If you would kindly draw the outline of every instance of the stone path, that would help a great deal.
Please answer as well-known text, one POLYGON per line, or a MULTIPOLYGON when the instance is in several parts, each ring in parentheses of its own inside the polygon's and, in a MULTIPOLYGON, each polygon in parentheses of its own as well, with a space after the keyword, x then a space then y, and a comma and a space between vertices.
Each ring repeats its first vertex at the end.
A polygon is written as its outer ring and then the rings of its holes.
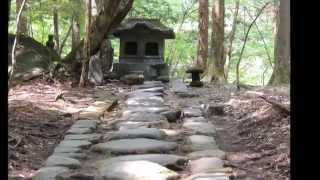
MULTIPOLYGON (((63 141, 55 148, 54 152, 47 160, 44 167, 38 170, 34 178, 36 180, 52 180, 56 179, 65 180, 106 180, 110 179, 125 180, 156 180, 177 179, 200 180, 228 180, 231 173, 231 169, 225 167, 225 152, 221 151, 216 143, 214 138, 215 132, 215 127, 203 115, 203 109, 195 106, 184 107, 181 112, 165 104, 164 96, 168 90, 162 82, 151 81, 138 86, 133 86, 135 90, 129 93, 121 116, 112 131, 103 132, 99 131, 100 123, 98 119, 106 108, 102 102, 95 103, 94 106, 90 106, 87 111, 80 116, 83 119, 77 121, 69 130, 63 141)), ((180 82, 173 83, 169 93, 177 92, 187 94, 188 92, 184 84, 180 82)))

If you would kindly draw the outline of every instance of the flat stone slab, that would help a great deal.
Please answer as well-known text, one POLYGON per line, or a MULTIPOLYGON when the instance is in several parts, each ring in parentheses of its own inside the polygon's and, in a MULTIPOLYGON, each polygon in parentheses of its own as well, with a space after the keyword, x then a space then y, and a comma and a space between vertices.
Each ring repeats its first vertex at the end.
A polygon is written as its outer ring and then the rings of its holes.
POLYGON ((108 164, 99 168, 98 172, 101 179, 105 179, 124 180, 161 180, 176 179, 180 176, 179 175, 173 171, 168 169, 167 168, 155 163, 147 161, 119 161, 121 162, 116 162, 108 164))
POLYGON ((67 169, 69 168, 63 167, 44 167, 40 169, 36 172, 34 178, 33 176, 33 180, 56 180, 57 176, 63 173, 65 173, 71 170, 67 169))
POLYGON ((78 127, 73 127, 71 128, 65 133, 70 134, 89 134, 93 132, 93 129, 89 127, 80 127, 82 128, 78 127))
POLYGON ((228 176, 223 173, 198 173, 193 175, 192 175, 187 178, 186 180, 230 180, 228 176))
POLYGON ((190 118, 185 118, 184 121, 185 123, 196 122, 208 122, 208 120, 203 117, 188 117, 190 118))
POLYGON ((71 135, 66 135, 64 139, 67 140, 83 140, 91 142, 95 142, 99 141, 102 137, 102 135, 100 134, 69 134, 71 135))
POLYGON ((183 110, 183 116, 186 117, 198 117, 202 116, 202 113, 201 108, 195 108, 189 107, 191 108, 187 108, 183 110))
POLYGON ((92 143, 88 141, 82 140, 64 140, 58 145, 65 147, 69 147, 80 148, 84 149, 90 147, 92 143))
POLYGON ((126 139, 114 140, 104 143, 97 144, 92 147, 92 150, 97 152, 104 153, 109 154, 107 153, 124 154, 136 154, 155 153, 163 153, 171 151, 169 150, 174 150, 177 148, 177 144, 174 142, 170 142, 158 140, 149 139, 145 138, 137 138, 135 139, 126 139))
POLYGON ((163 93, 165 89, 164 87, 152 87, 154 88, 149 88, 141 89, 133 91, 134 92, 154 92, 163 93))
POLYGON ((54 149, 54 153, 77 153, 82 151, 82 149, 80 148, 73 147, 67 146, 63 146, 59 145, 54 149))
POLYGON ((79 160, 71 158, 59 156, 53 155, 51 155, 46 161, 46 166, 60 166, 67 167, 73 169, 81 168, 80 167, 81 165, 79 160))
POLYGON ((225 152, 218 149, 214 149, 212 150, 208 150, 196 151, 188 154, 187 157, 192 160, 198 159, 204 157, 216 157, 220 159, 226 159, 226 154, 225 152))
POLYGON ((123 115, 121 119, 124 121, 128 121, 145 122, 152 122, 164 120, 166 119, 164 115, 156 114, 157 113, 143 112, 136 112, 138 113, 134 113, 129 115, 123 115))
POLYGON ((163 97, 164 95, 163 93, 155 92, 129 92, 131 93, 126 93, 125 95, 130 98, 132 97, 136 98, 134 97, 155 97, 153 96, 159 97, 163 97))
POLYGON ((176 79, 178 80, 172 80, 171 85, 171 89, 172 87, 173 92, 178 93, 187 93, 188 91, 187 87, 183 82, 181 79, 176 79))
POLYGON ((152 96, 148 98, 144 97, 134 98, 129 98, 125 103, 126 105, 131 106, 154 106, 158 107, 163 106, 163 104, 164 100, 160 97, 154 96, 152 96))
POLYGON ((218 169, 222 169, 224 164, 224 161, 218 158, 214 157, 205 157, 197 160, 194 160, 190 161, 189 165, 192 173, 208 173, 213 172, 218 169))
POLYGON ((163 166, 174 165, 182 165, 188 160, 185 157, 176 155, 168 154, 141 154, 137 155, 127 155, 111 158, 105 160, 99 161, 97 162, 98 166, 104 166, 111 163, 115 162, 124 161, 139 161, 141 160, 148 161, 159 164, 163 166))
POLYGON ((168 122, 164 120, 160 121, 150 122, 144 122, 130 121, 126 121, 117 123, 116 126, 119 130, 129 129, 140 128, 158 128, 168 128, 170 126, 168 122))
POLYGON ((211 123, 207 122, 185 122, 184 124, 183 122, 183 127, 191 130, 196 134, 208 135, 212 135, 211 136, 215 134, 215 129, 213 125, 211 123))
POLYGON ((141 138, 145 138, 158 139, 162 139, 165 137, 165 133, 162 131, 158 129, 154 128, 145 128, 141 127, 143 128, 131 129, 121 130, 114 132, 111 133, 108 137, 109 140, 120 139, 141 138))
POLYGON ((55 153, 52 155, 57 156, 66 157, 80 160, 88 158, 87 157, 85 153, 75 153, 71 152, 69 153, 55 153))
POLYGON ((201 150, 216 149, 218 148, 213 137, 206 136, 202 135, 192 135, 187 138, 187 141, 190 145, 190 149, 194 151, 201 150))
POLYGON ((138 112, 142 112, 159 113, 164 112, 170 110, 170 108, 166 106, 160 107, 144 107, 132 106, 128 106, 128 109, 124 111, 123 110, 123 115, 126 115, 138 112))
POLYGON ((79 120, 75 122, 71 127, 72 128, 87 128, 96 129, 98 124, 98 122, 94 120, 79 120))

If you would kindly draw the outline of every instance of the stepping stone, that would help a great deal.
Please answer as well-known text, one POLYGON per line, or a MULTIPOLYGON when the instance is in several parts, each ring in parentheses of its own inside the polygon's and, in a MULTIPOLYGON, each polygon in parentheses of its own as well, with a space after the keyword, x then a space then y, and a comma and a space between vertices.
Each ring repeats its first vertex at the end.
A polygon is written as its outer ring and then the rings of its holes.
POLYGON ((44 167, 40 169, 35 173, 35 174, 33 178, 33 180, 56 180, 57 176, 63 173, 65 173, 71 170, 67 169, 69 168, 63 167, 44 167))
POLYGON ((134 98, 129 98, 126 102, 125 101, 126 105, 131 106, 154 106, 158 107, 163 106, 163 104, 164 100, 162 98, 154 96, 152 96, 148 98, 144 97, 134 98))
POLYGON ((71 169, 75 169, 80 168, 81 165, 79 160, 71 158, 59 156, 52 155, 46 160, 45 165, 48 166, 61 166, 71 168, 71 169))
POLYGON ((153 92, 129 92, 131 93, 126 93, 126 96, 135 98, 136 97, 156 97, 154 96, 159 97, 163 97, 164 95, 163 93, 153 92))
POLYGON ((99 178, 104 179, 127 180, 159 180, 178 179, 179 175, 175 172, 155 163, 147 161, 119 161, 121 162, 116 162, 108 164, 99 168, 98 173, 99 171, 99 176, 97 179, 99 178))
POLYGON ((79 148, 85 149, 91 146, 92 143, 88 141, 82 140, 63 140, 59 145, 64 147, 68 147, 79 148))
POLYGON ((211 136, 215 134, 215 130, 214 126, 210 123, 204 122, 185 122, 184 124, 183 122, 183 127, 193 131, 195 134, 210 135, 211 135, 211 136))
POLYGON ((215 171, 216 170, 222 169, 224 164, 224 161, 218 158, 214 157, 205 157, 197 160, 194 160, 190 161, 189 165, 192 173, 194 174, 197 173, 211 173, 215 171))
POLYGON ((69 153, 53 153, 54 156, 66 157, 76 159, 80 160, 79 159, 83 160, 81 159, 85 159, 87 158, 86 154, 82 153, 75 153, 71 152, 69 153))
POLYGON ((226 159, 226 154, 225 152, 218 149, 213 149, 215 150, 208 150, 196 151, 188 154, 187 157, 192 160, 197 159, 204 157, 216 157, 220 159, 226 159))
POLYGON ((199 173, 192 175, 185 180, 230 180, 228 176, 226 174, 222 173, 199 173))
POLYGON ((184 109, 183 112, 184 117, 197 117, 202 116, 202 112, 200 108, 186 108, 188 109, 184 109))
POLYGON ((135 89, 146 89, 158 87, 164 87, 164 85, 162 84, 144 84, 142 85, 137 85, 131 86, 135 89))
POLYGON ((95 177, 95 175, 93 174, 82 172, 68 172, 61 174, 57 176, 57 179, 62 180, 96 180, 95 177))
POLYGON ((213 149, 217 149, 218 148, 215 142, 213 137, 206 136, 200 135, 192 135, 187 138, 187 141, 190 145, 190 149, 194 151, 203 150, 213 149))
POLYGON ((188 91, 187 86, 183 83, 184 82, 180 79, 176 80, 172 80, 171 85, 173 92, 178 93, 187 93, 188 91))
POLYGON ((67 146, 63 146, 59 145, 54 149, 54 153, 77 153, 82 151, 82 149, 80 148, 73 147, 67 146))
POLYGON ((111 163, 115 162, 124 161, 140 161, 140 160, 153 162, 163 166, 176 165, 182 165, 188 160, 185 157, 176 155, 168 154, 140 154, 138 155, 127 155, 111 158, 105 160, 99 161, 96 163, 100 166, 104 166, 111 163))
POLYGON ((104 143, 97 144, 92 147, 92 151, 108 154, 108 153, 121 154, 134 154, 153 153, 163 153, 168 152, 177 148, 177 144, 174 142, 170 142, 158 140, 149 139, 145 138, 137 138, 135 139, 128 139, 114 140, 104 143))
POLYGON ((131 129, 121 130, 111 133, 108 137, 109 140, 120 139, 141 138, 145 138, 158 139, 162 139, 165 137, 165 133, 162 131, 158 129, 154 128, 138 128, 136 129, 131 129))
POLYGON ((154 87, 152 88, 140 89, 133 92, 154 92, 163 93, 165 89, 164 87, 154 87))
POLYGON ((162 121, 146 122, 129 121, 121 122, 117 123, 116 126, 119 130, 128 129, 140 128, 142 127, 146 128, 157 127, 168 128, 170 126, 168 122, 163 120, 162 121))
POLYGON ((74 127, 70 128, 66 133, 69 134, 88 134, 92 133, 93 130, 90 128, 85 128, 74 127))
POLYGON ((170 110, 169 107, 165 106, 161 107, 142 107, 132 106, 128 106, 128 109, 124 111, 123 110, 123 115, 126 115, 138 112, 142 112, 159 113, 164 112, 170 110))
POLYGON ((197 122, 208 122, 208 120, 203 117, 189 117, 191 118, 186 118, 184 119, 184 123, 197 122))
POLYGON ((101 134, 69 134, 71 135, 66 135, 64 139, 67 140, 83 140, 92 142, 96 142, 100 140, 102 136, 101 134))
POLYGON ((161 115, 162 114, 158 114, 147 112, 136 112, 138 113, 134 113, 129 115, 123 115, 122 118, 123 121, 127 121, 144 122, 154 122, 164 120, 166 120, 165 116, 161 115))
POLYGON ((93 130, 97 128, 97 126, 98 122, 94 120, 79 120, 75 122, 71 127, 72 128, 88 128, 93 129, 93 130))

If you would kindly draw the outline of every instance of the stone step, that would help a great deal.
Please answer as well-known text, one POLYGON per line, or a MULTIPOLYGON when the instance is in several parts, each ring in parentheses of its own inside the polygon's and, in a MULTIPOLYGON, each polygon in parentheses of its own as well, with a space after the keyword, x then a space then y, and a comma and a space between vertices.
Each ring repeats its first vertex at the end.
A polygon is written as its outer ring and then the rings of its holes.
POLYGON ((211 123, 207 122, 192 122, 188 121, 190 122, 185 122, 183 123, 183 127, 187 129, 192 131, 194 134, 207 135, 211 136, 215 134, 215 129, 213 125, 211 123))
POLYGON ((214 149, 218 149, 218 148, 215 141, 213 137, 201 135, 192 135, 187 138, 187 142, 189 145, 190 150, 195 151, 203 150, 214 149))
POLYGON ((171 87, 173 92, 178 93, 187 93, 188 91, 187 87, 183 82, 183 81, 179 79, 177 80, 172 80, 171 83, 171 87))
POLYGON ((97 145, 92 146, 92 150, 96 152, 108 154, 108 153, 119 154, 135 154, 156 153, 166 153, 177 148, 177 144, 174 142, 170 142, 158 140, 149 139, 145 138, 137 138, 133 139, 126 139, 114 140, 103 143, 95 144, 97 145))
POLYGON ((147 161, 121 161, 119 162, 115 162, 107 164, 106 165, 99 168, 98 173, 99 171, 98 178, 103 179, 129 180, 159 180, 178 179, 179 175, 175 172, 155 163, 147 161))
POLYGON ((110 158, 103 160, 98 161, 97 164, 99 166, 104 166, 108 164, 113 162, 128 161, 136 161, 140 160, 149 161, 164 166, 170 166, 179 165, 177 166, 184 165, 187 161, 188 159, 185 157, 176 155, 168 154, 141 154, 137 155, 127 155, 110 158))
POLYGON ((143 138, 160 139, 164 139, 165 135, 166 134, 162 131, 158 129, 154 128, 145 128, 141 127, 143 128, 129 129, 121 130, 113 132, 107 135, 106 138, 110 140, 121 139, 139 138, 143 138))

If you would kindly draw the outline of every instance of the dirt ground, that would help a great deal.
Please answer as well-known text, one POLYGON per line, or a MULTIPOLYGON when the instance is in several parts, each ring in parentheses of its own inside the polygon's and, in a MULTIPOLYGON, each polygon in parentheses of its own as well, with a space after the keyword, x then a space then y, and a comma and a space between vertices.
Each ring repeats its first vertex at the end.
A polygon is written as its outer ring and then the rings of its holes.
POLYGON ((279 87, 273 88, 269 87, 261 88, 244 89, 238 92, 234 86, 230 85, 219 87, 210 85, 203 88, 194 88, 193 92, 200 95, 200 97, 183 99, 174 102, 181 105, 192 104, 220 103, 225 104, 225 116, 216 116, 210 117, 211 122, 215 125, 217 133, 216 141, 219 147, 227 153, 228 166, 231 166, 234 170, 234 179, 240 180, 244 179, 265 180, 270 179, 281 180, 285 180, 289 179, 290 171, 290 100, 288 87, 279 87))
MULTIPOLYGON (((225 103, 225 116, 216 116, 209 118, 216 127, 217 135, 216 140, 221 149, 227 152, 227 159, 230 165, 235 171, 234 176, 236 180, 247 179, 271 179, 280 180, 289 179, 290 169, 290 133, 290 116, 289 112, 290 102, 288 88, 257 88, 249 90, 242 90, 238 93, 232 85, 220 87, 210 85, 202 88, 193 88, 192 92, 200 95, 199 97, 174 99, 167 97, 169 104, 180 106, 191 104, 198 105, 210 103, 225 103)), ((9 93, 9 119, 8 158, 9 174, 30 177, 38 169, 42 166, 47 157, 51 154, 54 147, 63 137, 66 130, 70 127, 80 110, 87 107, 94 100, 97 89, 88 88, 88 89, 71 88, 70 83, 67 82, 63 84, 58 83, 50 84, 41 80, 35 80, 30 82, 18 85, 11 89, 9 93), (63 94, 63 99, 55 100, 58 94, 63 94)), ((109 83, 98 92, 105 92, 109 93, 108 97, 115 98, 122 89, 127 87, 118 83, 109 83)))
POLYGON ((8 112, 8 160, 8 171, 10 176, 27 178, 32 176, 35 171, 41 167, 46 159, 52 152, 54 148, 63 138, 65 133, 74 122, 80 110, 89 106, 94 100, 97 93, 106 93, 106 97, 115 98, 119 87, 112 85, 106 86, 102 89, 96 88, 89 88, 85 89, 75 88, 71 88, 70 82, 60 83, 49 83, 43 80, 35 80, 14 86, 11 90, 10 88, 8 99, 9 103, 8 112), (61 95, 62 98, 56 98, 61 95))

